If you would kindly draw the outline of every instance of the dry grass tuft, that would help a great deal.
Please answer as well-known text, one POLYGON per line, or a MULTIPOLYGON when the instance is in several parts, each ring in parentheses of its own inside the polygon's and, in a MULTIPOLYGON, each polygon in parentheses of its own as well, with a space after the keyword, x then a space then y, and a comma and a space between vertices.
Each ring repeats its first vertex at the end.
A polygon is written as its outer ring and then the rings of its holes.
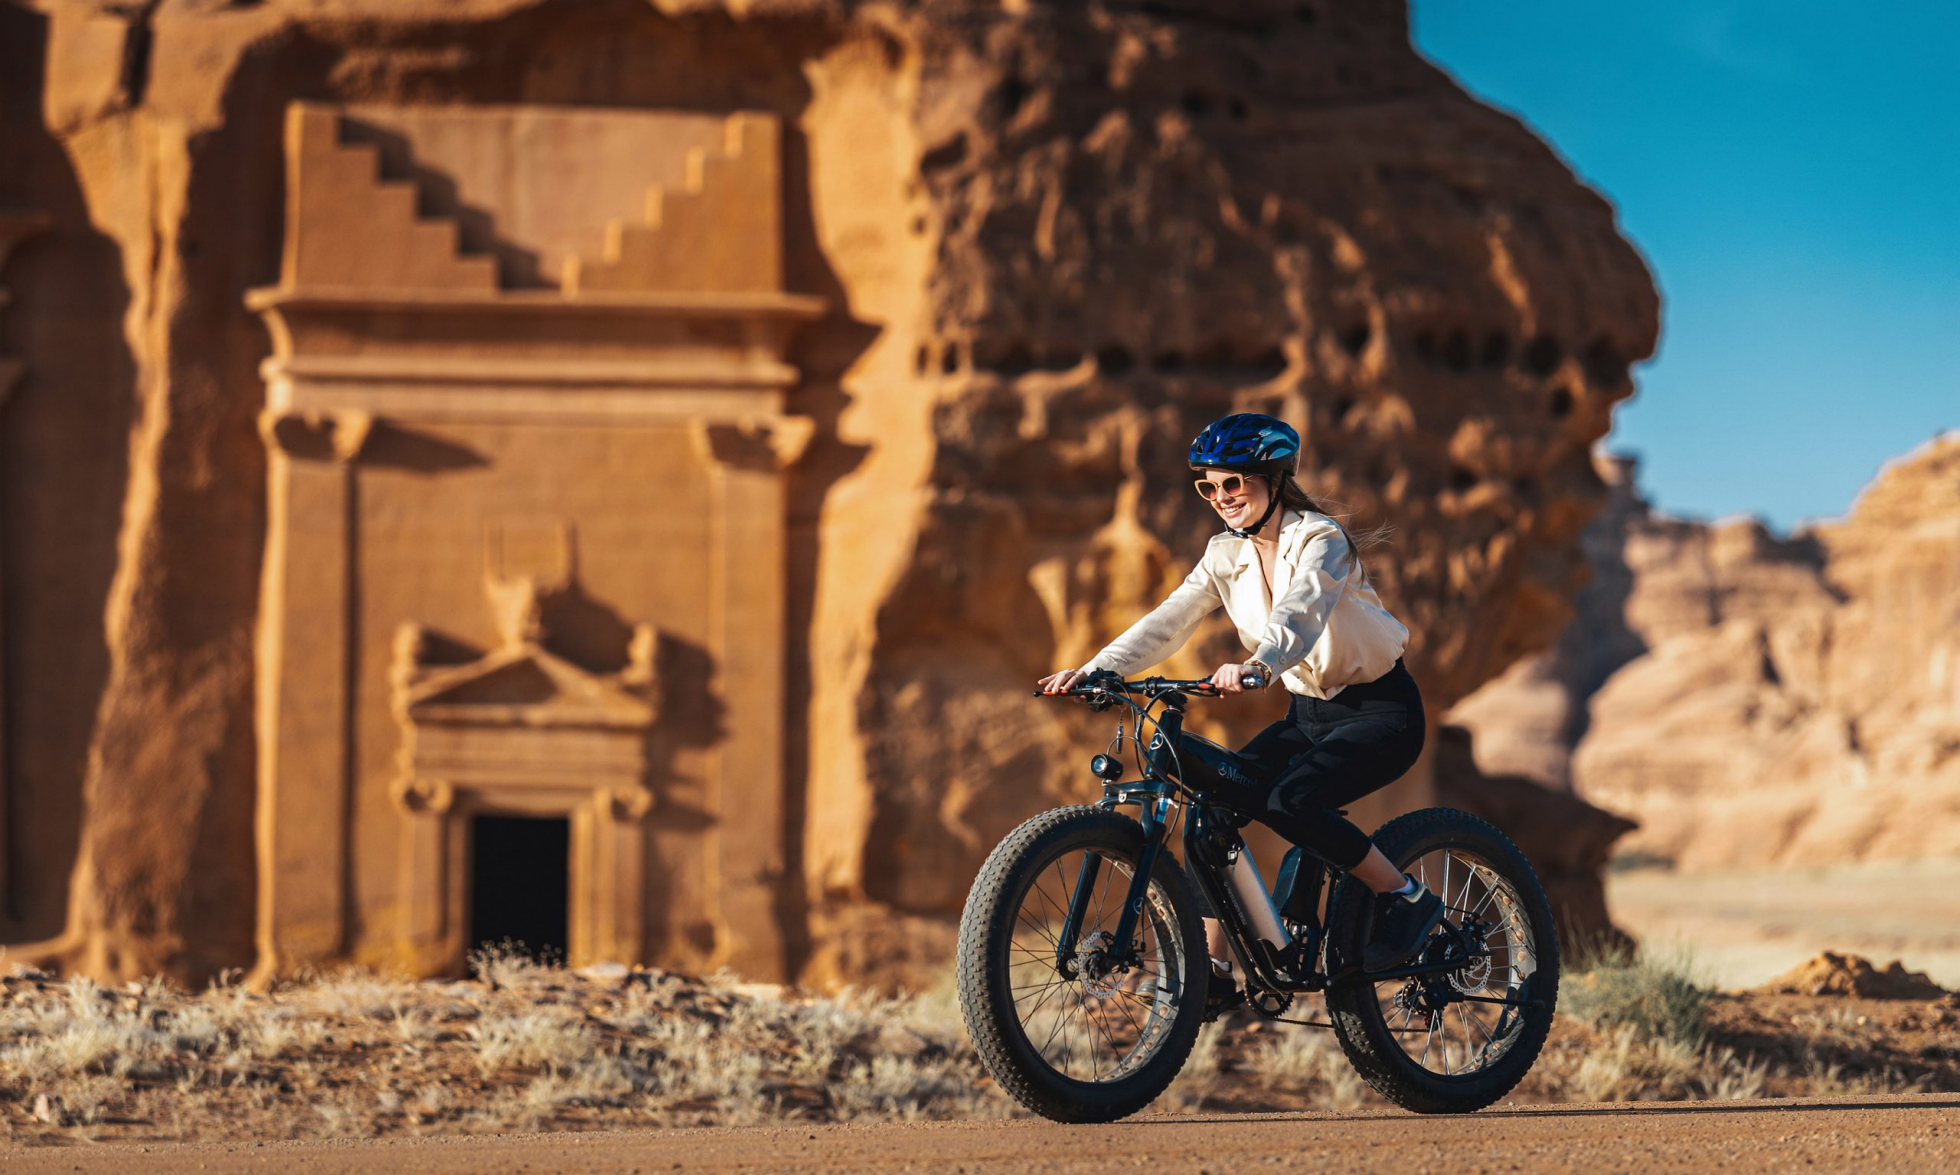
POLYGON ((1295 1029, 1276 1034, 1270 1042, 1249 1052, 1248 1071, 1268 1088, 1304 1096, 1314 1108, 1345 1112, 1361 1107, 1371 1094, 1330 1033, 1295 1029))
POLYGON ((1561 988, 1560 1011, 1605 1032, 1626 1027, 1642 1038, 1693 1047, 1699 1047, 1706 1038, 1710 992, 1696 977, 1692 960, 1684 951, 1671 954, 1648 951, 1636 952, 1624 945, 1610 944, 1591 950, 1561 988))

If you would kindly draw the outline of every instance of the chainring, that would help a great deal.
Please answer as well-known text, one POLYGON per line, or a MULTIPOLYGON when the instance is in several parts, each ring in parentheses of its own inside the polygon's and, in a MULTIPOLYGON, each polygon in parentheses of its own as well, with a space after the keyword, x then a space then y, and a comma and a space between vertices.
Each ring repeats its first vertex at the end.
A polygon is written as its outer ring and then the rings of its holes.
POLYGON ((1262 990, 1249 993, 1247 1002, 1261 1017, 1272 1019, 1285 1015, 1292 1005, 1293 993, 1262 990))

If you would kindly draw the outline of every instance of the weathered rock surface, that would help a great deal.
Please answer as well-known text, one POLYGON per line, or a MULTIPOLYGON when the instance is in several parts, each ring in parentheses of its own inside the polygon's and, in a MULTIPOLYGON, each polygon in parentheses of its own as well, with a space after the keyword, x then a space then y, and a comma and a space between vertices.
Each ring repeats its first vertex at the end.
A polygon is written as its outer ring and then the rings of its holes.
POLYGON ((1816 525, 1781 540, 1748 519, 1703 525, 1647 511, 1629 477, 1620 479, 1620 504, 1602 516, 1589 540, 1601 573, 1554 651, 1531 658, 1458 707, 1453 717, 1478 731, 1479 761, 1487 770, 1512 766, 1552 782, 1569 782, 1585 798, 1641 822, 1621 847, 1691 866, 1752 865, 1943 854, 1960 848, 1960 434, 1949 433, 1888 464, 1841 521, 1816 525), (1512 724, 1509 715, 1537 712, 1548 717, 1512 724))
MULTIPOLYGON (((1180 579, 1210 530, 1181 461, 1189 435, 1225 410, 1274 410, 1302 427, 1307 484, 1400 536, 1367 558, 1382 594, 1415 634, 1408 658, 1436 714, 1557 632, 1584 571, 1576 538, 1606 495, 1588 455, 1658 329, 1655 289, 1609 208, 1516 120, 1480 105, 1411 49, 1403 3, 884 4, 472 1, 415 7, 377 0, 235 6, 173 2, 0 7, 6 57, 0 199, 50 219, 8 267, 8 330, 25 373, 5 429, 7 680, 35 684, 8 696, 5 940, 59 936, 53 955, 106 976, 165 970, 193 980, 259 957, 256 781, 271 729, 258 714, 268 457, 258 427, 269 342, 244 295, 279 278, 285 179, 281 131, 289 102, 758 111, 782 120, 784 288, 825 298, 831 311, 796 337, 794 402, 814 436, 789 476, 786 790, 779 902, 787 966, 815 977, 877 970, 850 936, 870 918, 951 916, 983 853, 1035 809, 1081 793, 1076 761, 1107 734, 1101 722, 1025 696, 1034 676, 1083 658, 1180 579)), ((675 943, 701 964, 726 956, 729 912, 676 909, 675 943)), ((385 957, 390 895, 364 882, 348 946, 385 957)), ((1209 733, 1244 738, 1278 705, 1264 697, 1204 714, 1209 733)), ((1197 673, 1233 654, 1227 626, 1212 624, 1171 667, 1197 673)), ((668 805, 654 818, 740 831, 741 813, 668 805)), ((1427 767, 1372 807, 1374 817, 1429 797, 1427 767)), ((504 288, 550 282, 506 257, 504 288)))
POLYGON ((1610 919, 1601 875, 1618 841, 1635 827, 1633 822, 1584 801, 1568 791, 1551 788, 1521 775, 1489 775, 1479 769, 1469 730, 1447 724, 1438 732, 1442 742, 1435 755, 1437 802, 1474 813, 1496 825, 1525 851, 1545 890, 1558 923, 1561 941, 1578 953, 1629 941, 1610 919))
MULTIPOLYGON (((1409 50, 1402 6, 1240 5, 1229 19, 1193 3, 1147 26, 1126 15, 1076 17, 1058 5, 1016 29, 974 23, 930 44, 920 133, 936 228, 931 336, 918 358, 935 390, 918 534, 863 645, 859 724, 843 732, 865 768, 836 774, 870 821, 813 841, 813 879, 830 895, 870 897, 916 913, 955 911, 972 862, 1035 805, 1082 793, 1080 759, 1113 725, 1025 697, 1031 673, 1077 664, 1166 593, 1188 569, 1214 524, 1191 502, 1181 453, 1198 426, 1226 410, 1268 409, 1302 427, 1308 484, 1400 536, 1368 559, 1379 587, 1416 634, 1407 659, 1437 712, 1555 631, 1580 576, 1576 534, 1604 497, 1586 452, 1653 339, 1653 292, 1636 256, 1612 233, 1611 213, 1517 124, 1478 105, 1409 50)), ((1275 715, 1278 698, 1200 708, 1211 734, 1238 741, 1275 715)), ((1203 628, 1169 670, 1196 675, 1239 653, 1225 624, 1203 628)), ((1360 808, 1365 821, 1426 800, 1425 767, 1395 792, 1360 808)))

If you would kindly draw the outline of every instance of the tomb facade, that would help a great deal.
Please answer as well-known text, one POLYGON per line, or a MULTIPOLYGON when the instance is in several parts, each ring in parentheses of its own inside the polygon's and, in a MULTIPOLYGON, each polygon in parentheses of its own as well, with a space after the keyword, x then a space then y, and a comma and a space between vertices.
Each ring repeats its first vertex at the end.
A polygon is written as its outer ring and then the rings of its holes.
POLYGON ((259 968, 273 974, 344 957, 454 974, 473 947, 471 899, 490 872, 565 892, 565 941, 525 945, 562 951, 572 963, 648 957, 774 976, 786 967, 775 899, 784 865, 784 473, 810 432, 793 407, 798 372, 784 360, 791 335, 822 303, 782 289, 779 130, 774 117, 596 110, 371 108, 294 104, 286 117, 287 221, 280 284, 249 294, 274 343, 265 364, 268 525, 259 634, 259 968), (563 822, 570 837, 566 876, 539 875, 525 852, 492 853, 474 831, 483 817, 563 822))

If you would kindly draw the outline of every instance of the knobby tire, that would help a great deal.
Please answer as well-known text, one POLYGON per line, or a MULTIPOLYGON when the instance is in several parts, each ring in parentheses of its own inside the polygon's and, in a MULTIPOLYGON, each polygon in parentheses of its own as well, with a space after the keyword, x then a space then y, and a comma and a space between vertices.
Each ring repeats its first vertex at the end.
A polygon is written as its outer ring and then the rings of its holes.
POLYGON ((1114 1080, 1082 1081, 1054 1069, 1027 1036, 1014 1000, 1009 958, 1022 902, 1041 872, 1070 854, 1088 850, 1134 865, 1142 852, 1143 828, 1127 815, 1087 804, 1041 812, 1014 830, 992 851, 980 870, 961 916, 956 971, 958 995, 968 1032, 989 1072, 1014 1099, 1045 1118, 1070 1123, 1108 1122, 1133 1114, 1155 1100, 1173 1080, 1190 1053, 1202 1020, 1209 974, 1197 906, 1188 878, 1170 852, 1160 853, 1152 869, 1152 898, 1161 898, 1177 937, 1174 964, 1180 971, 1174 1014, 1156 1049, 1131 1072, 1114 1080))

